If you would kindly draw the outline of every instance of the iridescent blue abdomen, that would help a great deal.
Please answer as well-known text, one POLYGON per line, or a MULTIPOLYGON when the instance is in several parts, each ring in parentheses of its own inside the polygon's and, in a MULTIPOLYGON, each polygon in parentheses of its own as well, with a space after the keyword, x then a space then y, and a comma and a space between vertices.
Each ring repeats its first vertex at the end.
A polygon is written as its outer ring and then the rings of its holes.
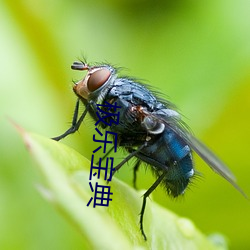
POLYGON ((158 176, 167 171, 167 173, 162 183, 166 188, 169 194, 175 197, 183 193, 190 181, 190 179, 194 174, 193 164, 191 152, 190 147, 180 138, 174 132, 167 128, 166 127, 162 134, 155 136, 159 138, 154 139, 152 144, 150 144, 141 151, 137 156, 138 158, 151 165, 154 173, 158 176))

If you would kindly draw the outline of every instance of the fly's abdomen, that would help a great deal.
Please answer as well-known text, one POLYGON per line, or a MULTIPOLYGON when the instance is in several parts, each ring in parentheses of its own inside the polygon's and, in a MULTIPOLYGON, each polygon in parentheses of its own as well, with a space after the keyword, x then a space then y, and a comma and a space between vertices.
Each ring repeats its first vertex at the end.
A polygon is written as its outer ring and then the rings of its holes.
POLYGON ((169 162, 166 162, 168 169, 166 176, 164 180, 164 184, 169 194, 175 197, 181 194, 183 194, 188 185, 190 181, 190 178, 194 175, 193 162, 190 147, 182 140, 172 131, 165 129, 164 136, 167 143, 167 151, 170 156, 169 162))
POLYGON ((157 176, 162 175, 165 171, 166 175, 163 180, 163 184, 170 195, 175 197, 183 193, 190 181, 190 179, 194 174, 192 157, 190 147, 182 140, 171 130, 165 129, 163 133, 157 136, 149 146, 145 147, 142 151, 143 155, 139 154, 137 157, 151 165, 153 170, 157 176))
POLYGON ((190 182, 190 178, 194 175, 193 165, 191 153, 187 155, 184 158, 177 162, 177 161, 169 167, 166 177, 163 182, 169 195, 176 197, 184 193, 185 190, 190 182))

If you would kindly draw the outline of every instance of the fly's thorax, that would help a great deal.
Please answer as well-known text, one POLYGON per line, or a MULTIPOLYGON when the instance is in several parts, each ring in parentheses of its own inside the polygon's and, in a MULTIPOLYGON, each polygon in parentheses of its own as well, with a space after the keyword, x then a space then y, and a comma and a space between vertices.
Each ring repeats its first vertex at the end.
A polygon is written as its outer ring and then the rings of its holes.
POLYGON ((85 77, 74 85, 73 89, 76 95, 82 99, 88 100, 93 100, 98 103, 102 101, 106 94, 108 90, 108 87, 114 82, 117 77, 116 73, 114 68, 108 65, 90 67, 86 65, 83 65, 81 69, 82 70, 88 70, 88 71, 85 77))
POLYGON ((165 128, 165 122, 171 121, 171 119, 178 120, 180 119, 180 117, 179 113, 173 110, 164 108, 165 109, 158 110, 154 112, 150 112, 146 111, 140 112, 144 114, 144 116, 141 123, 143 128, 151 134, 162 134, 165 128))
POLYGON ((144 128, 151 134, 160 134, 164 131, 165 127, 165 125, 161 122, 160 122, 153 117, 151 116, 146 116, 142 122, 143 123, 141 123, 144 128))

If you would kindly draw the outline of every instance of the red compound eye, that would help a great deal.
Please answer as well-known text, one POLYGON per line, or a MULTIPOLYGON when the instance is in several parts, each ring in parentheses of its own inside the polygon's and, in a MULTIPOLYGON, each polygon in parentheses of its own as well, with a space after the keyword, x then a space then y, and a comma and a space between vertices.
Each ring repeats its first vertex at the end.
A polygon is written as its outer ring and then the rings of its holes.
POLYGON ((94 72, 90 75, 88 80, 87 85, 89 91, 92 92, 98 89, 99 88, 107 81, 110 76, 111 72, 107 69, 103 68, 103 69, 98 70, 94 72))

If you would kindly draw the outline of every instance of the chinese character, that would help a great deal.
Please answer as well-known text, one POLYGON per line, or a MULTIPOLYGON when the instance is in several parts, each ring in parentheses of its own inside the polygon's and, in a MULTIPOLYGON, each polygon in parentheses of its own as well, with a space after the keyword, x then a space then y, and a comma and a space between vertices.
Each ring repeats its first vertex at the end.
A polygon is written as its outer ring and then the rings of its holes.
POLYGON ((99 180, 100 176, 100 171, 102 170, 106 171, 105 172, 104 180, 107 180, 108 182, 112 180, 112 176, 114 171, 115 171, 115 167, 114 169, 113 166, 114 158, 112 157, 107 157, 106 160, 106 167, 101 167, 102 159, 103 158, 99 158, 99 166, 94 166, 94 155, 92 155, 91 164, 89 180, 92 180, 92 175, 94 176, 96 176, 96 174, 98 174, 97 177, 99 180), (108 160, 111 160, 110 173, 108 180, 107 178, 108 166, 110 161, 108 160), (92 174, 93 173, 91 172, 95 169, 99 171, 95 172, 92 174))
MULTIPOLYGON (((115 105, 112 104, 106 101, 105 100, 106 105, 104 104, 97 104, 97 107, 103 107, 107 107, 107 111, 108 111, 112 110, 110 109, 113 108, 113 112, 117 112, 116 111, 117 108, 121 108, 121 106, 117 106, 117 102, 114 103, 115 105)), ((101 110, 99 108, 97 109, 101 110)))
MULTIPOLYGON (((104 143, 104 148, 103 152, 106 153, 106 144, 108 143, 112 143, 110 144, 114 143, 114 150, 116 153, 117 149, 117 133, 108 131, 105 131, 105 140, 97 140, 95 137, 95 135, 93 135, 93 141, 97 142, 101 142, 104 143), (108 134, 113 135, 114 137, 114 141, 110 140, 108 140, 108 134)), ((103 147, 101 146, 98 147, 98 148, 93 151, 93 153, 95 153, 100 149, 103 147)), ((103 135, 99 130, 98 128, 95 129, 102 137, 103 135)))
POLYGON ((114 123, 117 125, 119 124, 119 118, 120 112, 116 113, 115 114, 117 108, 121 108, 119 105, 118 107, 116 102, 115 101, 115 105, 109 103, 105 101, 106 105, 104 104, 97 104, 97 110, 100 112, 96 112, 97 115, 99 119, 95 124, 96 127, 99 123, 100 122, 102 122, 107 125, 110 126, 114 123), (104 110, 99 107, 106 107, 106 111, 104 110), (107 111, 110 111, 111 111, 111 107, 112 109, 112 113, 108 112, 107 111))
MULTIPOLYGON (((98 184, 96 181, 94 197, 94 202, 93 206, 95 209, 95 206, 107 206, 109 205, 109 201, 112 201, 112 199, 110 199, 110 196, 114 194, 110 192, 110 186, 98 185, 98 184)), ((90 187, 92 192, 94 192, 91 181, 90 183, 89 181, 89 185, 90 187)), ((92 202, 93 198, 92 196, 87 204, 88 207, 91 202, 92 202)))

